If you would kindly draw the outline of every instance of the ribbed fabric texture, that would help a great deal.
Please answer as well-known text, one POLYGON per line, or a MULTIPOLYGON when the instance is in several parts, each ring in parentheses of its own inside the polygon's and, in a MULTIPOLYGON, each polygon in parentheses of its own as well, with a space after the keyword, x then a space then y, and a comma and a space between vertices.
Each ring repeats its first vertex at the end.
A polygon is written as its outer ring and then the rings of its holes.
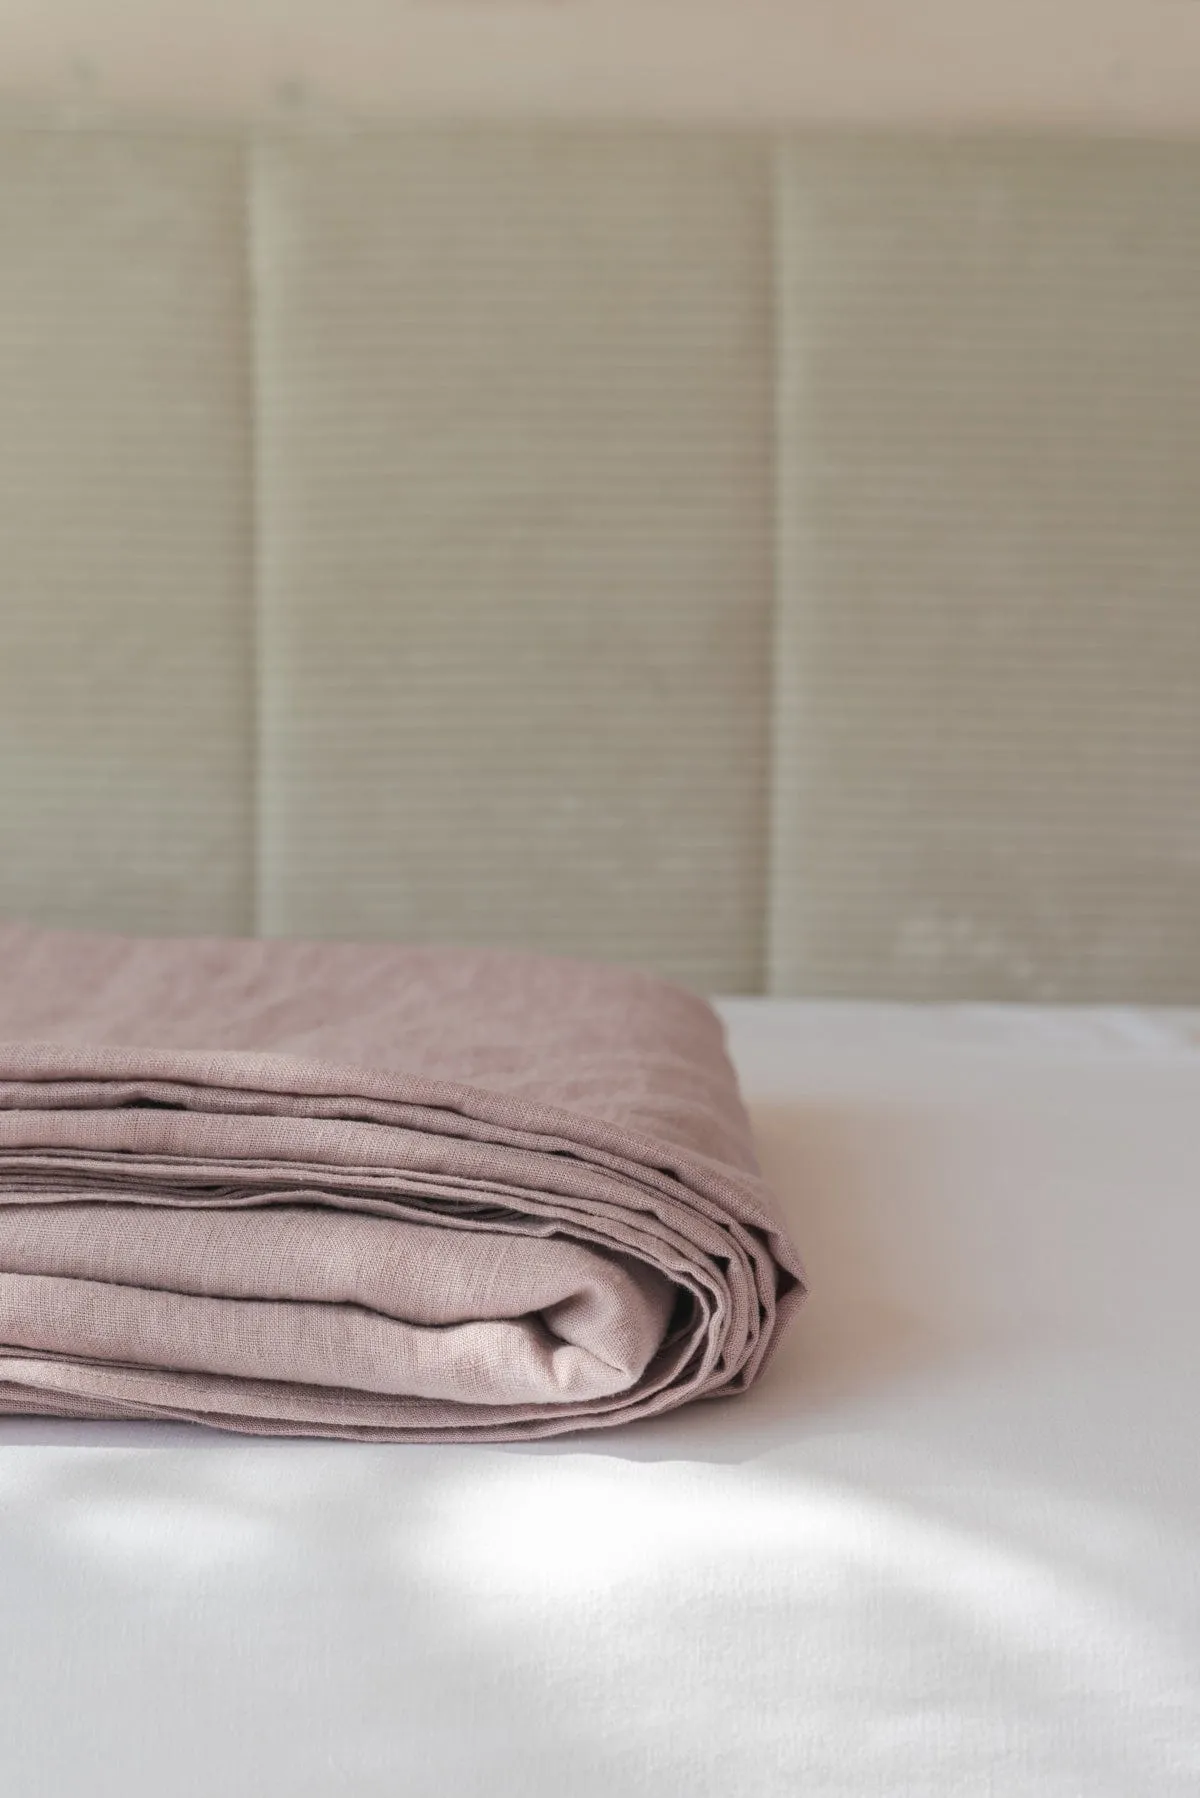
POLYGON ((247 298, 244 280, 242 155, 236 144, 109 135, 84 138, 32 132, 0 134, 0 913, 102 927, 235 930, 252 927, 254 763, 247 298))
POLYGON ((1200 597, 1200 219, 1197 151, 1124 146, 945 145, 797 148, 783 157, 780 209, 780 590, 770 983, 773 991, 952 997, 1185 1000, 1200 993, 1200 597))
POLYGON ((770 219, 763 148, 685 137, 468 134, 276 144, 258 162, 256 272, 261 317, 260 516, 262 520, 263 844, 260 926, 268 932, 489 940, 645 962, 704 988, 753 988, 761 984, 771 575, 770 219))
POLYGON ((920 996, 1194 999, 1200 994, 1200 770, 1197 474, 1200 461, 1200 150, 1127 144, 773 142, 761 135, 424 129, 260 141, 8 133, 0 142, 0 524, 0 913, 107 927, 484 940, 640 961, 702 988, 920 996))

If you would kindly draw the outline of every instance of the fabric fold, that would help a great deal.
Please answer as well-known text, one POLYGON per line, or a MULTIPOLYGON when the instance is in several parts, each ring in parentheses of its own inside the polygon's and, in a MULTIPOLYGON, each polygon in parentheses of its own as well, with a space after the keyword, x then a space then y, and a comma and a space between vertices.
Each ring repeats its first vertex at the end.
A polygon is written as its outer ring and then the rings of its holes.
POLYGON ((760 1372, 803 1291, 801 1266, 760 1177, 719 1020, 703 1000, 648 975, 580 962, 491 951, 266 941, 120 939, 0 925, 0 1410, 64 1416, 188 1418, 228 1429, 396 1440, 523 1439, 623 1422, 691 1399, 742 1390, 760 1372))

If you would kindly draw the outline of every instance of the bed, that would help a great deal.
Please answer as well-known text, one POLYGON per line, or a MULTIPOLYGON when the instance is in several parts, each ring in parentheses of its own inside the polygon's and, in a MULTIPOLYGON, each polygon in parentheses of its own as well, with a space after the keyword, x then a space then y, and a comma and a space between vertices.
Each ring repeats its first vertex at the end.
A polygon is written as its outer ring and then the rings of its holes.
POLYGON ((0 1577, 7 1611, 0 1756, 7 1788, 23 1794, 427 1794, 635 1793, 984 1794, 997 1798, 1189 1798, 1200 1783, 1200 1474, 1195 1273, 1200 1247, 1200 1014, 1130 1009, 945 1008, 741 1000, 723 1006, 766 1167, 806 1254, 813 1292, 773 1367, 755 1391, 590 1439, 515 1447, 391 1447, 224 1438, 181 1426, 0 1421, 0 1577))

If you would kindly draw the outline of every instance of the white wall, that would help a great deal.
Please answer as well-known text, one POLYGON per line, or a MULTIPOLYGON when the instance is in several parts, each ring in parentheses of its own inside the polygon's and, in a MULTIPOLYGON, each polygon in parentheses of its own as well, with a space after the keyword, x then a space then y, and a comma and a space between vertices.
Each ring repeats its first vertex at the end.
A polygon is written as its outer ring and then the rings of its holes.
POLYGON ((1191 0, 0 0, 0 105, 19 114, 29 108, 85 119, 95 114, 282 115, 622 116, 940 125, 964 123, 1191 134, 1200 126, 1200 7, 1191 0))

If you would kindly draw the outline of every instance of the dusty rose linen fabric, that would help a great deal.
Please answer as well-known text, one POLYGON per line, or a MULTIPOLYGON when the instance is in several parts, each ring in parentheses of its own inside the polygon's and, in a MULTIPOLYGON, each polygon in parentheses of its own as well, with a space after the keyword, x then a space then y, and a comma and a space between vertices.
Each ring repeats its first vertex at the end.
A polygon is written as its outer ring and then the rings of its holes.
POLYGON ((617 1423, 698 1397, 741 1390, 757 1375, 802 1293, 800 1265, 761 1182, 718 1019, 701 1000, 649 976, 577 962, 485 951, 260 941, 119 939, 0 925, 0 1410, 95 1417, 172 1416, 245 1431, 405 1440, 519 1439, 617 1423))

